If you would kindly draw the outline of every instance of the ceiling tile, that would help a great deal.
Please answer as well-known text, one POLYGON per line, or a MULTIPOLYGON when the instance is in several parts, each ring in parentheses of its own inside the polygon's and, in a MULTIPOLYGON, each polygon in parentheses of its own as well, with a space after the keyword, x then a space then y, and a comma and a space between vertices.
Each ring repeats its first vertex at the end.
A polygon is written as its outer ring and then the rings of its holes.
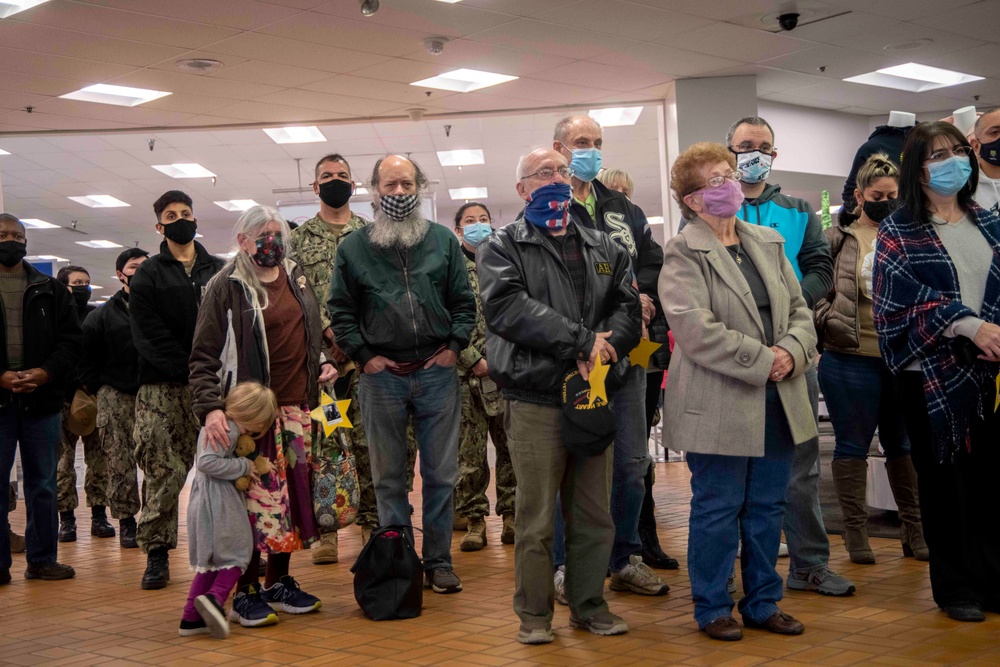
POLYGON ((302 67, 250 60, 231 67, 225 67, 211 74, 212 79, 225 79, 253 83, 262 83, 268 85, 292 87, 324 79, 329 77, 328 73, 302 67))
POLYGON ((631 91, 664 83, 672 79, 672 75, 641 69, 627 69, 583 61, 579 61, 534 74, 530 78, 599 88, 617 91, 631 91))
MULTIPOLYGON (((890 66, 900 64, 900 59, 891 57, 886 54, 875 54, 828 46, 818 46, 813 48, 760 62, 767 67, 794 71, 807 74, 820 75, 833 80, 838 80, 890 66), (825 71, 820 71, 821 66, 825 71)), ((885 89, 871 88, 876 91, 885 89)))
POLYGON ((9 48, 67 56, 82 59, 137 66, 147 66, 179 55, 190 49, 158 45, 129 40, 95 36, 69 30, 18 22, 7 19, 0 22, 0 43, 9 48))
POLYGON ((432 55, 421 49, 405 56, 409 60, 415 60, 433 64, 446 65, 449 69, 466 68, 497 72, 518 76, 528 76, 535 72, 570 63, 573 59, 533 51, 505 48, 468 39, 450 41, 445 47, 444 52, 438 55, 432 55))
POLYGON ((210 48, 213 53, 241 56, 245 58, 297 67, 305 66, 315 70, 337 73, 344 73, 353 71, 387 59, 386 57, 297 40, 256 33, 246 33, 214 44, 210 48))
POLYGON ((337 48, 391 56, 399 56, 422 48, 422 39, 428 35, 424 32, 408 30, 375 24, 361 20, 351 20, 336 16, 311 13, 295 16, 263 27, 258 31, 266 34, 325 45, 331 45, 337 48))
MULTIPOLYGON (((657 7, 644 6, 621 0, 587 0, 573 6, 571 10, 555 9, 536 15, 535 19, 586 30, 599 26, 602 32, 611 33, 634 40, 649 41, 661 41, 666 37, 710 25, 713 20, 680 13, 657 7)), ((660 3, 665 6, 670 3, 660 3)))
POLYGON ((567 11, 573 4, 578 4, 582 0, 547 0, 543 3, 536 0, 463 0, 463 4, 470 6, 523 17, 529 17, 549 11, 555 8, 561 8, 567 11))
POLYGON ((975 4, 981 0, 881 0, 874 2, 867 0, 826 0, 827 2, 855 11, 865 11, 896 19, 904 17, 908 20, 925 19, 931 16, 947 13, 949 14, 962 7, 975 4))
MULTIPOLYGON (((282 7, 273 3, 261 2, 254 0, 212 0, 208 2, 201 0, 171 0, 167 3, 160 0, 78 0, 84 3, 126 10, 154 16, 186 20, 196 17, 199 23, 212 25, 225 26, 241 30, 251 30, 296 14, 302 10, 291 7, 282 7)), ((311 5, 322 4, 309 0, 311 5)))
POLYGON ((338 114, 356 117, 361 117, 375 115, 399 107, 399 103, 387 101, 373 100, 309 91, 292 89, 256 98, 254 101, 289 105, 308 109, 334 111, 338 114))
MULTIPOLYGON (((399 58, 394 58, 354 72, 353 75, 357 77, 389 81, 407 84, 442 74, 453 69, 443 64, 421 62, 399 58)), ((413 89, 423 91, 428 89, 416 87, 413 89)), ((442 91, 433 88, 435 93, 442 91)), ((505 75, 507 72, 498 72, 505 75)))
POLYGON ((58 56, 30 51, 0 48, 0 69, 33 75, 85 81, 99 82, 128 73, 134 69, 132 66, 115 64, 58 56))
POLYGON ((923 64, 957 70, 969 74, 1000 79, 1000 45, 988 44, 974 48, 949 54, 935 58, 930 58, 923 64))
MULTIPOLYGON (((359 98, 397 102, 407 106, 422 106, 424 102, 428 100, 425 89, 418 88, 405 83, 380 80, 347 75, 342 75, 298 86, 299 89, 307 90, 359 98)), ((458 94, 446 91, 434 90, 431 97, 437 100, 458 94)))
POLYGON ((1000 33, 998 33, 998 24, 997 3, 991 0, 970 3, 966 0, 952 0, 953 4, 960 2, 963 6, 953 9, 949 9, 946 3, 937 5, 935 14, 913 21, 923 25, 996 43, 1000 41, 1000 33))
MULTIPOLYGON (((366 23, 422 32, 428 35, 451 37, 458 37, 482 31, 516 19, 516 15, 500 13, 501 10, 487 11, 463 3, 451 5, 433 0, 406 0, 406 3, 384 3, 376 15, 363 19, 366 23)), ((349 19, 360 19, 360 12, 355 3, 333 2, 317 9, 318 13, 325 13, 349 19)))
POLYGON ((584 59, 600 55, 606 52, 615 50, 620 40, 617 36, 599 31, 600 24, 592 26, 593 30, 584 30, 577 28, 558 26, 548 22, 523 18, 477 34, 475 40, 503 47, 551 54, 573 59, 584 59))
POLYGON ((296 107, 248 101, 229 107, 217 110, 215 114, 220 116, 255 122, 271 122, 289 124, 295 124, 309 121, 314 123, 320 120, 332 120, 340 118, 347 118, 348 116, 330 111, 300 109, 296 107))
POLYGON ((671 46, 687 50, 749 63, 787 55, 794 52, 808 49, 812 44, 788 36, 778 35, 762 30, 752 30, 747 28, 721 23, 716 23, 709 26, 658 40, 671 46))
POLYGON ((186 74, 176 71, 149 69, 139 70, 113 80, 113 84, 148 88, 167 91, 177 94, 199 95, 237 100, 248 99, 284 89, 288 84, 267 85, 256 81, 233 80, 215 75, 232 68, 227 67, 212 75, 200 75, 186 74))

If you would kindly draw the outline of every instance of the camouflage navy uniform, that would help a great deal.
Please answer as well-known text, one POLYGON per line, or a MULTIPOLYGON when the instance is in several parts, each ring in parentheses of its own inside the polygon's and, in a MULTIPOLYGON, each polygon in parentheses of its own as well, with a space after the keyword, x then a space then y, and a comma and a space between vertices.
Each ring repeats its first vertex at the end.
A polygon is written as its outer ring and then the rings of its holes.
MULTIPOLYGON (((326 305, 329 294, 329 287, 337 250, 340 244, 348 234, 365 226, 369 222, 353 213, 351 218, 339 234, 317 215, 305 222, 292 232, 291 258, 298 264, 313 286, 320 306, 321 326, 325 332, 331 325, 326 305)), ((375 528, 378 524, 378 516, 367 442, 358 397, 358 371, 351 378, 347 397, 351 402, 347 411, 347 417, 354 427, 346 431, 355 458, 359 489, 358 525, 375 528)), ((318 451, 333 457, 340 445, 335 438, 325 439, 317 432, 314 436, 318 451)), ((412 490, 416 446, 411 427, 408 431, 408 487, 412 490)), ((343 377, 354 364, 337 367, 343 377)))
POLYGON ((461 383, 462 409, 458 455, 458 476, 455 488, 455 515, 473 520, 484 518, 489 512, 489 503, 486 493, 491 478, 487 454, 487 433, 492 439, 497 452, 496 467, 497 516, 513 516, 516 482, 507 445, 506 433, 503 426, 503 399, 493 382, 487 377, 476 377, 471 370, 483 357, 485 350, 485 323, 479 297, 479 283, 475 263, 465 256, 470 288, 476 298, 477 320, 469 346, 459 356, 457 365, 461 383))
MULTIPOLYGON (((79 505, 75 464, 78 440, 82 437, 71 432, 68 427, 69 423, 70 403, 65 401, 62 412, 62 427, 61 450, 57 468, 57 494, 58 512, 74 511, 79 505)), ((106 456, 101 446, 102 439, 100 427, 86 436, 82 436, 84 444, 84 458, 86 466, 84 485, 87 507, 107 506, 107 491, 108 481, 106 456)))
POLYGON ((106 476, 107 481, 106 496, 111 516, 118 520, 136 516, 140 510, 140 500, 137 479, 137 470, 134 456, 135 444, 133 438, 136 399, 135 395, 122 392, 108 385, 103 385, 98 392, 98 405, 97 424, 102 432, 102 448, 105 456, 106 476))

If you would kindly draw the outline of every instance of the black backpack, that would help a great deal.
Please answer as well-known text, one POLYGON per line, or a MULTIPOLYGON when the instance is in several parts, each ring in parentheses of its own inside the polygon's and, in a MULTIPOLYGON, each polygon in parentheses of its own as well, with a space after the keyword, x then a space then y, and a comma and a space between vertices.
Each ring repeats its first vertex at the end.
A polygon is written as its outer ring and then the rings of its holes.
POLYGON ((383 526, 372 531, 370 539, 359 555, 351 570, 354 575, 354 591, 356 600, 366 616, 373 620, 385 620, 417 617, 421 614, 423 590, 423 570, 421 561, 414 548, 410 526, 383 526))

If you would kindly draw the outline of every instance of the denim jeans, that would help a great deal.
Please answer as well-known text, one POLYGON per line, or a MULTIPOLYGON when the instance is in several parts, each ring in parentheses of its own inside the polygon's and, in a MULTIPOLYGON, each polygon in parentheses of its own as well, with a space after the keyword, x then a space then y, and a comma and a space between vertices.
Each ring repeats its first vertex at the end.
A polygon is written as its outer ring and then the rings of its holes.
POLYGON ((767 388, 764 456, 760 458, 687 453, 687 461, 691 474, 692 497, 689 524, 688 566, 697 625, 703 628, 718 618, 730 615, 734 603, 727 590, 727 580, 735 562, 738 534, 742 539, 741 567, 744 596, 739 602, 739 611, 744 618, 756 622, 763 622, 778 610, 777 603, 782 598, 783 582, 776 569, 782 522, 785 512, 785 492, 796 448, 775 385, 769 384, 767 388))
POLYGON ((451 568, 451 544, 454 512, 453 496, 457 473, 458 442, 461 412, 460 384, 456 368, 435 365, 404 376, 397 376, 387 370, 374 374, 362 374, 359 381, 359 399, 367 436, 380 525, 411 525, 407 488, 407 425, 411 414, 419 453, 420 474, 422 479, 423 555, 424 568, 428 571, 442 567, 451 568))
POLYGON ((827 351, 823 354, 819 366, 819 379, 835 434, 834 459, 855 459, 866 460, 876 428, 879 432, 879 439, 889 461, 909 454, 910 446, 904 427, 902 408, 895 393, 893 376, 881 358, 827 351))
MULTIPOLYGON (((646 378, 645 368, 634 366, 628 372, 624 385, 611 396, 617 424, 614 446, 610 509, 615 528, 615 539, 610 562, 610 569, 616 573, 628 564, 630 555, 641 553, 642 547, 638 532, 639 517, 645 493, 644 477, 651 461, 648 451, 648 433, 645 414, 646 378)), ((557 510, 555 518, 556 539, 554 549, 555 566, 565 564, 564 529, 561 516, 557 510)))
MULTIPOLYGON (((827 565, 829 561, 829 542, 822 516, 818 493, 820 471, 819 452, 819 437, 796 445, 787 492, 787 508, 784 523, 784 530, 789 550, 790 560, 789 567, 791 572, 808 572, 827 565)), ((819 387, 816 366, 812 365, 805 374, 808 393, 813 408, 814 416, 818 422, 818 407, 819 387)))
MULTIPOLYGON (((0 479, 8 480, 14 463, 15 453, 20 443, 23 484, 27 522, 25 534, 26 546, 26 560, 29 565, 43 565, 56 562, 58 525, 56 472, 61 443, 61 417, 59 413, 37 416, 25 414, 18 397, 12 397, 6 406, 0 409, 0 479)), ((4 501, 0 506, 0 570, 9 570, 12 563, 8 531, 4 529, 8 519, 8 504, 4 501)))

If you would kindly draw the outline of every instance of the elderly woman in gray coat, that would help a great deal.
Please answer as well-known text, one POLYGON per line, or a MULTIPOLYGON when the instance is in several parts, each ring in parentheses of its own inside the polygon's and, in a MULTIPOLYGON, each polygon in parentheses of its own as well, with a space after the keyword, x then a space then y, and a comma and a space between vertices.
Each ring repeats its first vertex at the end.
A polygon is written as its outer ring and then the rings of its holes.
POLYGON ((795 273, 783 252, 783 238, 773 230, 747 224, 734 217, 744 200, 734 157, 722 144, 697 143, 679 156, 671 171, 671 188, 690 223, 664 247, 664 263, 659 280, 659 295, 677 344, 669 367, 664 422, 668 447, 686 451, 691 475, 692 496, 689 528, 688 564, 698 626, 712 638, 731 641, 742 638, 742 630, 732 616, 733 602, 727 590, 727 578, 733 567, 740 535, 743 543, 741 562, 744 595, 738 605, 745 625, 783 634, 800 634, 804 625, 779 610, 783 581, 776 568, 786 491, 795 446, 817 435, 803 375, 815 353, 816 338, 810 310, 803 299, 795 273))

